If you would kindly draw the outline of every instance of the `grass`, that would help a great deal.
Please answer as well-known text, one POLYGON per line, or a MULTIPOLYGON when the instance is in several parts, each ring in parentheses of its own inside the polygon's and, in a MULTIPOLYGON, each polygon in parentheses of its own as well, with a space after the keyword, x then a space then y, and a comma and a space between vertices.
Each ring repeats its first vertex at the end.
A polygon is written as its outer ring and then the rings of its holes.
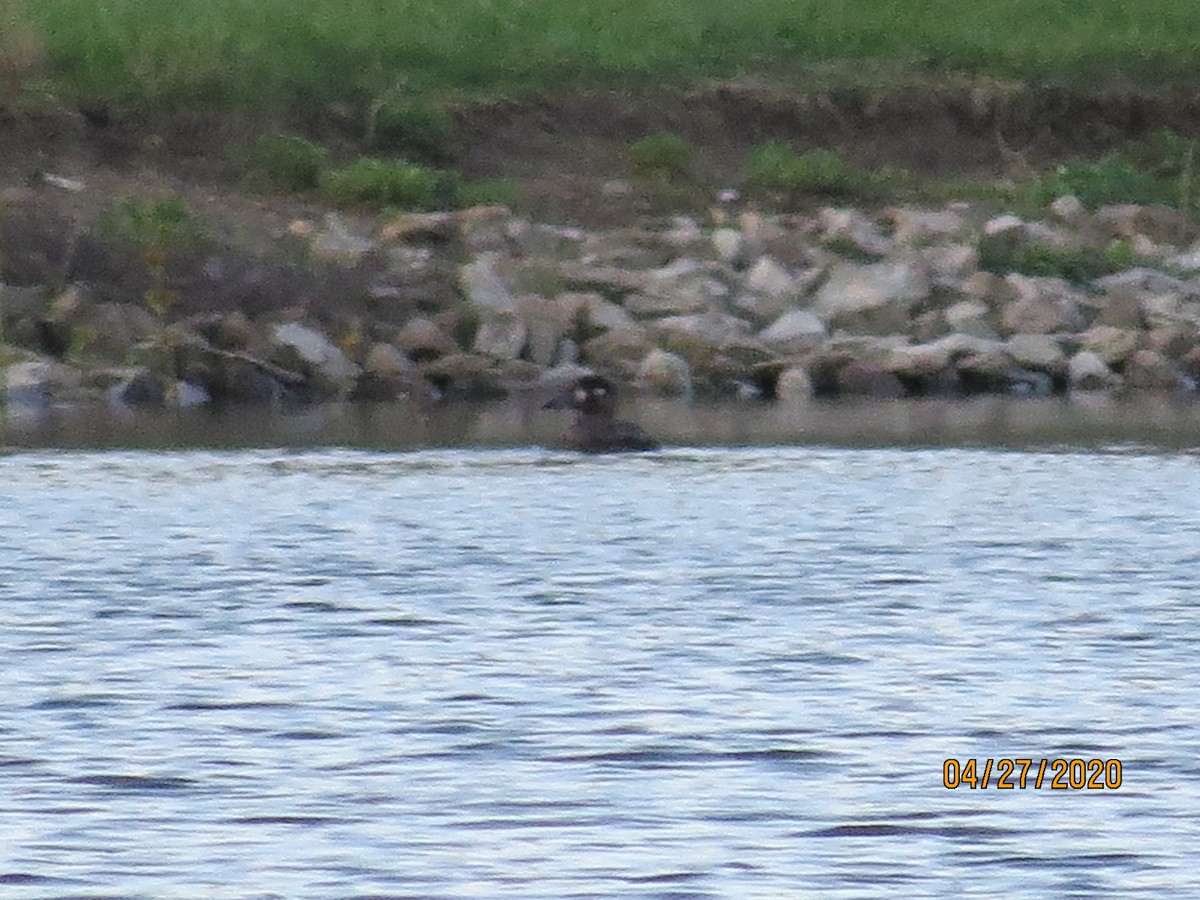
POLYGON ((747 161, 747 190, 760 195, 776 195, 788 203, 805 196, 820 196, 830 198, 870 197, 878 192, 881 182, 875 175, 852 166, 833 150, 819 149, 797 154, 787 143, 769 142, 755 147, 747 161))
POLYGON ((326 149, 299 136, 269 134, 260 136, 248 154, 247 166, 252 179, 284 191, 301 191, 313 189, 319 185, 322 173, 327 165, 329 155, 326 149))
POLYGON ((635 172, 644 177, 656 178, 668 181, 684 181, 691 175, 693 162, 694 149, 683 137, 667 132, 660 132, 645 137, 634 142, 628 147, 628 157, 631 165, 635 172))
POLYGON ((438 207, 444 198, 446 182, 445 174, 432 169, 402 160, 385 160, 374 158, 362 158, 342 168, 326 172, 323 179, 323 190, 332 201, 345 205, 361 204, 393 207, 406 210, 431 210, 438 207))
POLYGON ((797 73, 834 61, 848 61, 854 69, 895 62, 927 71, 1074 80, 1081 84, 1184 80, 1200 71, 1194 36, 1200 32, 1200 5, 1188 0, 993 0, 975 4, 952 0, 761 0, 606 0, 602 3, 569 4, 547 0, 337 0, 180 0, 167 4, 136 0, 40 0, 26 5, 0 0, 41 35, 57 96, 160 109, 181 103, 292 111, 347 104, 365 116, 384 98, 454 91, 482 94, 586 85, 621 86, 753 72, 797 73))
POLYGON ((1060 277, 1075 283, 1084 284, 1102 276, 1138 265, 1156 266, 1155 261, 1137 258, 1130 241, 1115 241, 1101 249, 1079 246, 1058 247, 1043 243, 1013 240, 1010 235, 1002 233, 983 237, 978 244, 980 269, 1002 275, 1014 272, 1030 276, 1047 276, 1060 277))

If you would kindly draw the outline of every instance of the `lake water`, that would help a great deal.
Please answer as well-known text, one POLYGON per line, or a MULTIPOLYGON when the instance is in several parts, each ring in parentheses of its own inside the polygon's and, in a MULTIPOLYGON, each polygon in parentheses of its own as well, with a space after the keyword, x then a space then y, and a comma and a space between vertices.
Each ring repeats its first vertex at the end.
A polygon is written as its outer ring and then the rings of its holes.
POLYGON ((1043 451, 805 447, 674 448, 658 454, 589 458, 533 449, 76 451, 26 449, 0 457, 0 889, 5 897, 302 898, 397 897, 648 898, 1177 896, 1200 893, 1200 454, 1129 447, 1043 451), (1012 758, 1120 761, 1120 786, 1055 790, 1049 784, 1006 790, 943 786, 944 762, 1012 758))

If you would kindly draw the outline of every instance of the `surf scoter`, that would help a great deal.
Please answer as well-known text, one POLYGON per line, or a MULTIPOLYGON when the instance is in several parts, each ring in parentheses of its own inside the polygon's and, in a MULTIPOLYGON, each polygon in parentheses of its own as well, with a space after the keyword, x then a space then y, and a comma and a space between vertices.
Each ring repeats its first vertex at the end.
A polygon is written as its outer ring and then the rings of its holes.
POLYGON ((543 405, 543 409, 575 409, 576 415, 574 423, 556 447, 594 453, 655 450, 659 445, 636 424, 615 419, 616 393, 613 384, 601 376, 587 375, 578 379, 567 389, 543 405))

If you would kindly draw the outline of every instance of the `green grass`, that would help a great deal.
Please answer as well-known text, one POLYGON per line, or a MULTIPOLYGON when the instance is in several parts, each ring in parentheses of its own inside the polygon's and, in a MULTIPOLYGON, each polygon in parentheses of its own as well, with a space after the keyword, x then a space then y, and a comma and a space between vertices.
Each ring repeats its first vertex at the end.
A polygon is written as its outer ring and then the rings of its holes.
POLYGON ((401 160, 384 160, 373 158, 362 158, 342 168, 326 172, 323 178, 324 191, 333 202, 346 205, 360 204, 409 210, 431 210, 437 208, 444 199, 446 179, 445 173, 401 160))
POLYGON ((674 181, 686 180, 691 174, 693 162, 694 148, 683 137, 667 132, 660 132, 645 137, 632 143, 627 151, 630 162, 635 172, 641 176, 674 181))
POLYGON ((864 198, 876 195, 882 183, 875 175, 852 166, 833 150, 819 149, 797 154, 787 143, 771 142, 756 146, 747 159, 747 189, 756 195, 779 195, 786 203, 810 195, 832 198, 864 198))
POLYGON ((329 155, 326 149, 298 136, 269 134, 260 136, 248 154, 248 169, 252 179, 281 190, 292 191, 302 191, 316 188, 327 164, 329 155))
POLYGON ((895 62, 929 71, 1075 80, 1083 84, 1181 80, 1200 72, 1195 36, 1200 33, 1200 4, 1187 0, 992 0, 982 3, 943 0, 755 0, 605 0, 599 3, 564 3, 557 0, 260 0, 175 0, 170 4, 141 0, 37 0, 25 14, 44 36, 57 95, 152 108, 184 103, 297 112, 341 103, 364 115, 386 97, 453 90, 479 94, 580 85, 618 86, 754 72, 796 73, 834 61, 849 61, 856 70, 895 62))

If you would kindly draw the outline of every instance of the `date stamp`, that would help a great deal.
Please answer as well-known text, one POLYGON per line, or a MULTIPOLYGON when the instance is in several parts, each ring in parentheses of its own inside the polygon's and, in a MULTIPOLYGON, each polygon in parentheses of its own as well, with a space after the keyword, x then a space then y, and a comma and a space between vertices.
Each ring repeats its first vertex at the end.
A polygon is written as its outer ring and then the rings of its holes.
POLYGON ((1122 786, 1122 765, 1119 759, 1074 759, 988 758, 980 759, 968 758, 963 760, 946 759, 943 764, 943 786, 951 790, 960 788, 1008 790, 1017 789, 1040 789, 1044 786, 1054 790, 1116 790, 1122 786))

